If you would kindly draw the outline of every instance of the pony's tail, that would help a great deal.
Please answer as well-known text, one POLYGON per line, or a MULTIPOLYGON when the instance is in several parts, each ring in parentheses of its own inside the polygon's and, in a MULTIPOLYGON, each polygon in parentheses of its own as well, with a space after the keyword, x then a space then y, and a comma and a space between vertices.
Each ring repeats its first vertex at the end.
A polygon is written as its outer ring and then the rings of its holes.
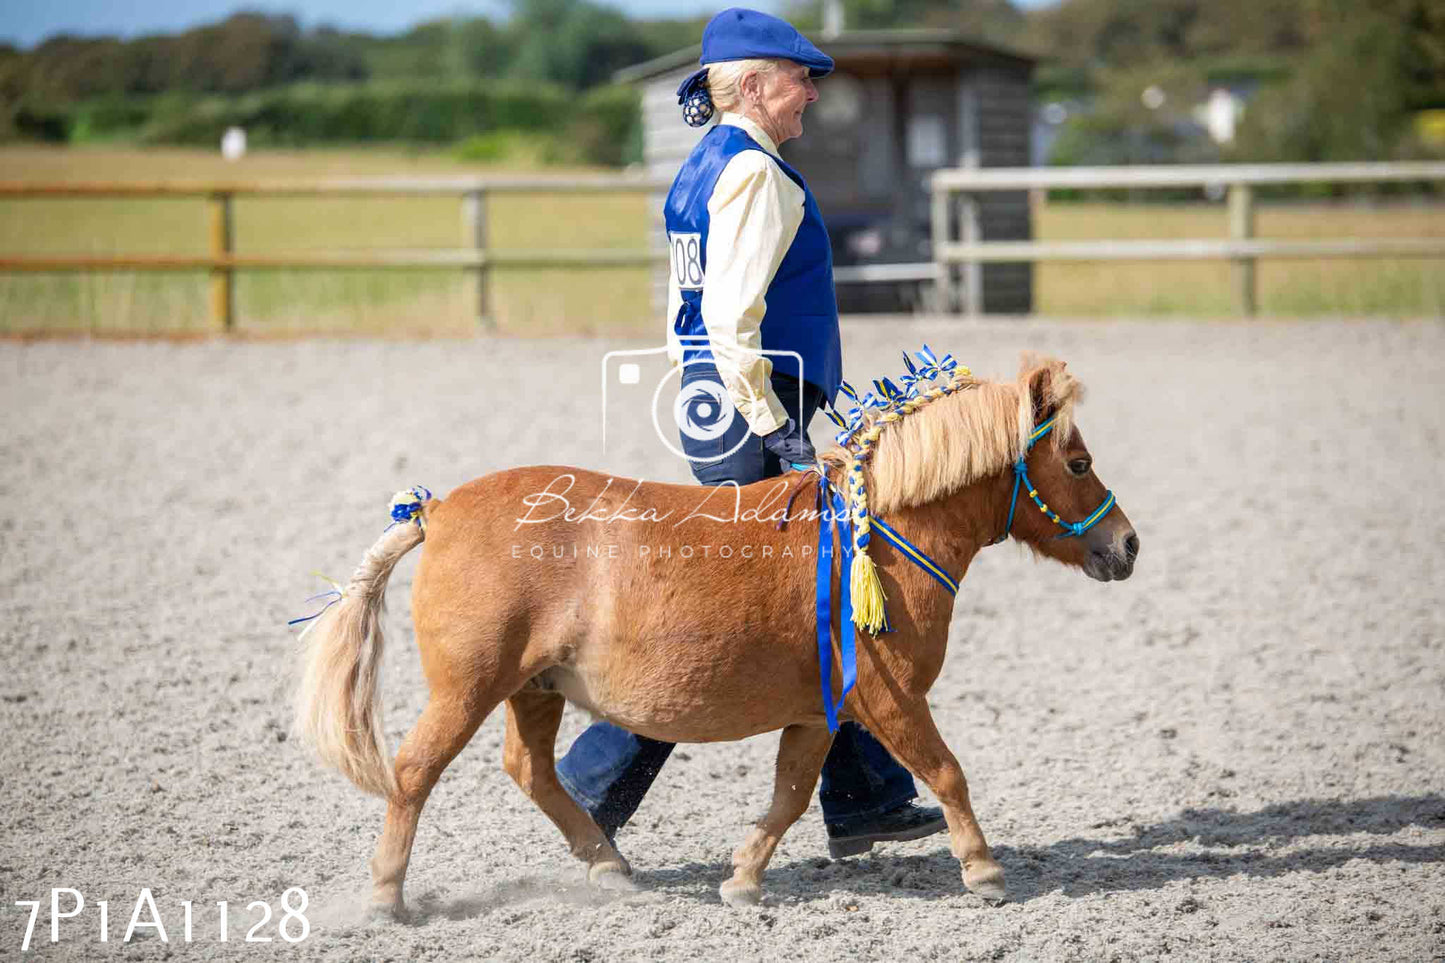
POLYGON ((422 508, 430 493, 415 489, 398 495, 393 508, 394 524, 373 544, 351 578, 338 603, 327 608, 302 635, 301 680, 296 700, 294 728, 324 764, 338 770, 361 790, 391 799, 397 790, 381 721, 379 686, 384 640, 381 621, 386 584, 399 558, 424 540, 422 508))

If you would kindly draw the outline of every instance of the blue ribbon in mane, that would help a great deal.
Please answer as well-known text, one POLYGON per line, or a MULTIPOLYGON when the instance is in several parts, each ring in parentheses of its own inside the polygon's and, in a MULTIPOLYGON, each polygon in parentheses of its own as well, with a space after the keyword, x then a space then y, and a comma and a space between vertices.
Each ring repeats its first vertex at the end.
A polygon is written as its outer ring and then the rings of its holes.
POLYGON ((845 529, 852 529, 842 495, 831 487, 826 478, 820 474, 819 491, 820 516, 816 576, 817 641, 823 706, 830 732, 836 732, 839 726, 838 714, 856 681, 855 628, 853 624, 849 572, 853 552, 851 535, 839 538, 840 570, 840 668, 842 676, 842 690, 835 705, 832 688, 831 593, 833 542, 833 521, 841 521, 845 529))

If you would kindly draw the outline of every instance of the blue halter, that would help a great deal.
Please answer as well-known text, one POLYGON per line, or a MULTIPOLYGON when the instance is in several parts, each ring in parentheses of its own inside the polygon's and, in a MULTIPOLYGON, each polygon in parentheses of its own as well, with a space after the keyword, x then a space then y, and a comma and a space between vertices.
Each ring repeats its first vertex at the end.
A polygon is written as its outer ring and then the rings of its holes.
POLYGON ((1097 524, 1114 507, 1115 499, 1112 491, 1107 491, 1102 503, 1082 522, 1065 522, 1044 503, 1038 494, 1037 488, 1028 477, 1026 466, 1026 456, 1036 443, 1053 429, 1056 418, 1049 418, 1031 433, 1025 452, 1017 460, 1014 466, 1015 480, 1011 498, 1007 523, 1004 532, 989 544, 997 544, 1005 540, 1011 530, 1020 487, 1026 485, 1028 494, 1042 513, 1064 530, 1057 537, 1062 538, 1079 536, 1097 524))

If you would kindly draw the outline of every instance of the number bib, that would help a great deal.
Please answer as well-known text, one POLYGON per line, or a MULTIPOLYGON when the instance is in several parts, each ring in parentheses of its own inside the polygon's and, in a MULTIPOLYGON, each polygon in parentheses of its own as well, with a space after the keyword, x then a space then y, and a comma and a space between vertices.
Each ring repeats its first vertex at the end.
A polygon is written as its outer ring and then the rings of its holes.
POLYGON ((701 262, 702 248, 702 237, 700 233, 678 233, 668 232, 672 275, 681 290, 702 290, 705 278, 701 262))

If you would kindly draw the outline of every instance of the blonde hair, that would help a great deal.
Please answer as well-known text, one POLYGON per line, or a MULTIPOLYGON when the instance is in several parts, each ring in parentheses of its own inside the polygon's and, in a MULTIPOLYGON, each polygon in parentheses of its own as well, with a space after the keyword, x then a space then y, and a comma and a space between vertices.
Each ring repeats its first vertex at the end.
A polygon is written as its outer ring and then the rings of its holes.
POLYGON ((770 58, 755 58, 709 64, 707 79, 709 95, 719 111, 738 112, 742 106, 742 80, 749 73, 767 74, 779 68, 779 60, 770 58))

